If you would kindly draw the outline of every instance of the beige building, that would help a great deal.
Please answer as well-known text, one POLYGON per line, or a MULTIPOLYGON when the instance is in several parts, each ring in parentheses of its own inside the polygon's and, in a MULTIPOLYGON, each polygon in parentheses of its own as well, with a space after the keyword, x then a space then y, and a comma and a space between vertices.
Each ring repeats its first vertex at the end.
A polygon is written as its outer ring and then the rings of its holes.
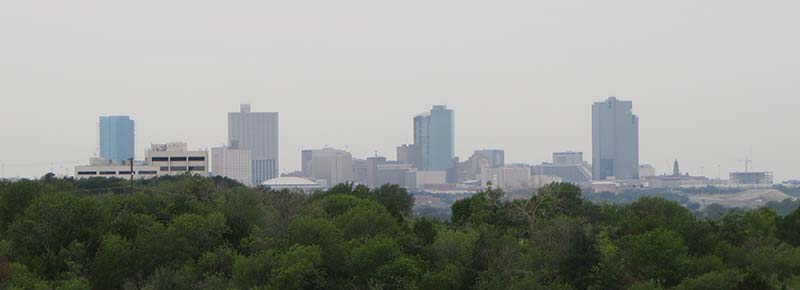
POLYGON ((415 189, 423 189, 427 187, 425 186, 442 185, 447 184, 446 179, 446 171, 425 171, 411 170, 406 172, 405 184, 404 185, 405 187, 415 189))
POLYGON ((134 179, 147 179, 157 177, 159 173, 157 166, 152 166, 141 164, 137 164, 134 162, 133 166, 128 162, 121 163, 101 158, 92 158, 89 165, 77 166, 75 168, 75 175, 77 179, 84 179, 94 177, 104 177, 109 178, 113 177, 127 179, 131 178, 132 174, 134 179))
POLYGON ((235 148, 238 146, 233 146, 229 147, 224 147, 212 148, 211 155, 212 153, 211 171, 213 176, 223 176, 237 181, 248 186, 253 186, 252 169, 252 155, 250 150, 235 148))
POLYGON ((302 171, 304 176, 320 180, 325 180, 329 186, 334 186, 340 183, 355 181, 353 166, 353 159, 351 153, 341 150, 330 148, 324 148, 313 150, 304 150, 301 152, 302 156, 302 171))
POLYGON ((193 174, 208 176, 208 152, 204 150, 199 150, 191 151, 187 150, 187 144, 183 142, 174 142, 163 144, 154 144, 146 151, 145 155, 147 164, 157 167, 160 175, 170 175, 193 174))
POLYGON ((506 191, 513 191, 523 189, 532 188, 531 179, 531 171, 530 167, 522 166, 502 166, 504 167, 492 168, 483 168, 480 175, 481 187, 486 187, 489 181, 493 186, 491 187, 500 188, 506 191))

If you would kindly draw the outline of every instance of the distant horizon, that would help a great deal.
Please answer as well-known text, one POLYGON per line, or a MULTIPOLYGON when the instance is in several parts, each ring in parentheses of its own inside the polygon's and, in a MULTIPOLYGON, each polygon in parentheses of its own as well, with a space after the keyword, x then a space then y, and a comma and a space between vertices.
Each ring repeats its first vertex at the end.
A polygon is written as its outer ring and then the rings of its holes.
MULTIPOLYGON (((225 140, 218 145, 194 146, 192 140, 174 140, 165 140, 162 142, 154 142, 143 145, 135 145, 141 147, 141 151, 135 149, 136 161, 144 160, 144 154, 148 148, 155 144, 162 144, 174 142, 185 142, 190 149, 208 150, 210 155, 211 148, 229 146, 225 140)), ((99 153, 91 156, 86 157, 85 161, 76 160, 71 163, 64 163, 57 161, 53 162, 54 166, 69 169, 70 175, 74 175, 73 168, 76 165, 84 165, 88 164, 91 158, 99 157, 99 153), (69 164, 73 164, 73 166, 65 167, 69 164)), ((680 164, 681 159, 676 159, 668 162, 670 166, 662 168, 657 164, 650 162, 640 162, 640 165, 652 165, 656 170, 656 175, 670 175, 672 172, 672 162, 677 160, 680 164)), ((50 172, 49 168, 36 175, 36 174, 25 176, 8 176, 8 168, 19 167, 19 164, 13 164, 3 163, 6 167, 6 176, 0 175, 0 177, 11 178, 36 178, 50 172)), ((579 152, 584 154, 584 161, 591 164, 592 153, 590 148, 588 150, 566 149, 547 153, 552 157, 552 153, 563 152, 579 152)), ((354 159, 364 159, 374 156, 380 156, 392 160, 396 160, 395 151, 385 153, 380 152, 376 155, 358 155, 352 152, 354 159)), ((501 147, 482 147, 469 150, 469 154, 456 156, 461 161, 468 159, 472 154, 473 151, 494 149, 497 150, 504 150, 506 154, 512 153, 501 147)), ((521 161, 507 160, 506 164, 527 164, 532 166, 552 162, 552 158, 539 161, 521 161)), ((332 146, 327 144, 319 147, 298 148, 296 152, 299 156, 302 150, 327 148, 326 147, 344 150, 349 152, 347 144, 343 147, 332 146)), ((97 116, 98 118, 111 116, 122 117, 130 117, 136 125, 137 119, 134 115, 116 114, 106 114, 97 116)), ((290 169, 281 169, 279 174, 291 173, 301 170, 298 164, 290 169)), ((741 170, 733 169, 722 173, 721 179, 726 180, 729 172, 743 172, 746 170, 741 170)), ((40 166, 47 162, 38 162, 40 168, 50 167, 50 163, 40 166)), ((264 112, 269 113, 281 113, 276 111, 265 111, 253 110, 254 113, 264 112)), ((628 101, 624 97, 614 96, 609 96, 605 98, 615 97, 624 101, 628 101)), ((700 176, 700 173, 694 173, 683 170, 683 173, 689 173, 695 176, 700 176)), ((407 142, 398 144, 397 146, 414 143, 412 139, 407 142)), ((776 179, 776 183, 786 180, 792 180, 793 178, 776 179)), ((708 174, 702 175, 714 179, 719 177, 708 174)), ((445 106, 451 109, 451 107, 445 104, 430 105, 432 106, 445 106)), ((751 167, 749 171, 767 171, 774 172, 769 170, 755 170, 751 167)), ((64 174, 55 169, 53 173, 59 175, 64 174)), ((248 104, 252 106, 252 103, 244 102, 236 105, 248 104)), ((635 110, 636 105, 634 101, 634 107, 633 114, 638 115, 635 110)), ((413 116, 418 116, 424 113, 414 113, 413 116)), ((281 153, 282 157, 291 154, 281 153)), ((456 144, 458 147, 458 139, 456 136, 456 144)), ((454 115, 459 116, 456 110, 454 115)), ((456 128, 459 124, 456 120, 456 128)), ((596 100, 603 101, 606 99, 596 100)), ((141 143, 137 141, 136 144, 141 143)))

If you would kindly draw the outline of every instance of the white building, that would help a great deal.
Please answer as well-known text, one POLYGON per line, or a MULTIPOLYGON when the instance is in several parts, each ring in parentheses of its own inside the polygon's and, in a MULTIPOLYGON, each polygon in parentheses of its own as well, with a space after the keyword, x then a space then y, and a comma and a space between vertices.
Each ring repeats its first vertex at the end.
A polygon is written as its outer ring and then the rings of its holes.
POLYGON ((208 152, 204 150, 191 151, 187 150, 187 144, 183 142, 174 142, 165 144, 153 144, 150 149, 146 151, 145 155, 147 164, 154 166, 158 168, 159 175, 167 175, 196 174, 204 176, 208 176, 208 152))
POLYGON ((223 176, 237 181, 248 186, 253 186, 252 171, 252 155, 250 150, 237 148, 235 143, 232 147, 222 147, 212 148, 212 160, 211 164, 212 168, 211 172, 213 176, 223 176))
POLYGON ((322 190, 326 186, 315 181, 304 178, 296 177, 278 177, 262 182, 260 185, 266 188, 274 190, 281 190, 285 189, 294 190, 300 190, 309 193, 318 190, 322 190))
POLYGON ((656 175, 656 171, 654 167, 650 164, 644 164, 639 166, 639 177, 641 178, 652 177, 656 175))
POLYGON ((147 179, 157 177, 159 168, 156 166, 145 165, 141 163, 137 164, 135 161, 132 167, 129 162, 120 163, 101 158, 92 158, 90 161, 90 165, 76 166, 75 169, 75 175, 77 179, 84 179, 94 177, 103 177, 110 178, 112 177, 129 179, 133 173, 134 179, 147 179))
POLYGON ((562 178, 558 176, 542 175, 535 175, 530 177, 530 183, 533 188, 537 188, 545 186, 552 183, 559 183, 564 182, 562 178))
POLYGON ((502 166, 504 167, 492 168, 483 168, 481 172, 481 187, 486 186, 488 182, 491 182, 492 186, 496 188, 501 188, 506 191, 511 191, 529 188, 532 188, 531 179, 531 171, 530 167, 522 166, 502 166))
POLYGON ((329 185, 334 186, 339 183, 350 182, 355 180, 353 168, 353 159, 351 153, 346 151, 328 148, 313 150, 303 150, 301 153, 302 171, 304 176, 320 180, 325 180, 329 185))

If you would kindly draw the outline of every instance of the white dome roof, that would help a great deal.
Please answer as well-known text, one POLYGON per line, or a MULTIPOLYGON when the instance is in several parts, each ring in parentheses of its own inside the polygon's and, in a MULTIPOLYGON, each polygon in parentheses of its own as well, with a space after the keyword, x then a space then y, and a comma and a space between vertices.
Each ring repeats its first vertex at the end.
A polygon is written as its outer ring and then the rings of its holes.
POLYGON ((261 185, 268 186, 278 187, 297 186, 319 186, 318 183, 311 180, 299 177, 278 177, 262 182, 261 185))

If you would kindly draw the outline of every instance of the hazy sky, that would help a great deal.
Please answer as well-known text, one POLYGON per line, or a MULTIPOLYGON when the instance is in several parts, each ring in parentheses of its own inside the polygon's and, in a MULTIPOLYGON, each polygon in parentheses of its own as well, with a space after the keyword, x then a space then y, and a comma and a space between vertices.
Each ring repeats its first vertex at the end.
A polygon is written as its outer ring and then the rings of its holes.
POLYGON ((333 1, 197 0, 0 0, 0 163, 5 163, 5 175, 39 176, 52 166, 60 172, 86 161, 97 152, 98 115, 129 114, 137 123, 137 157, 141 159, 148 144, 184 140, 193 148, 206 148, 226 143, 226 112, 238 110, 240 102, 252 102, 254 111, 280 111, 280 167, 286 171, 300 168, 300 149, 330 146, 349 149, 357 158, 379 153, 394 159, 395 145, 412 142, 412 116, 443 103, 456 110, 456 154, 464 159, 476 148, 505 148, 508 161, 534 163, 550 160, 551 151, 578 150, 591 159, 591 103, 612 95, 631 101, 640 120, 640 161, 653 164, 660 173, 677 157, 684 170, 716 177, 719 165, 724 177, 729 170, 742 169, 752 147, 755 169, 775 171, 776 180, 800 177, 800 113, 800 22, 798 1, 690 0, 656 1, 611 1, 345 0, 333 1))

